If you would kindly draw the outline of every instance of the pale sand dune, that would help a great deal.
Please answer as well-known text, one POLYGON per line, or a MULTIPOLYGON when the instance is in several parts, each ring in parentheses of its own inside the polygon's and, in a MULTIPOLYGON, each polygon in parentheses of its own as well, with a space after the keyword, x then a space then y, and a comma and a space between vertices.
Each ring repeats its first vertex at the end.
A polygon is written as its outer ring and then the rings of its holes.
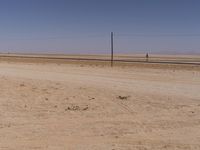
POLYGON ((104 150, 200 150, 200 69, 193 69, 193 67, 189 70, 182 67, 177 70, 174 67, 162 69, 162 65, 158 67, 125 67, 116 67, 112 68, 104 66, 95 66, 72 64, 29 63, 25 62, 18 63, 10 62, 0 62, 0 150, 104 150))

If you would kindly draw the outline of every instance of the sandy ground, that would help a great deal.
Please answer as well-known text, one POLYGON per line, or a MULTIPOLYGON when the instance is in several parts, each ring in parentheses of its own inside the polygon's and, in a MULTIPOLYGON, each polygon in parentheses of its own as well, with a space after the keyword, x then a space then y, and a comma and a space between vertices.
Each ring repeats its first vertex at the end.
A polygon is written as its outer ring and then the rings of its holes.
POLYGON ((112 68, 104 66, 95 66, 71 64, 32 63, 0 62, 0 150, 200 150, 200 70, 192 69, 188 70, 183 67, 177 70, 168 68, 162 69, 162 67, 155 68, 135 67, 116 67, 112 68))

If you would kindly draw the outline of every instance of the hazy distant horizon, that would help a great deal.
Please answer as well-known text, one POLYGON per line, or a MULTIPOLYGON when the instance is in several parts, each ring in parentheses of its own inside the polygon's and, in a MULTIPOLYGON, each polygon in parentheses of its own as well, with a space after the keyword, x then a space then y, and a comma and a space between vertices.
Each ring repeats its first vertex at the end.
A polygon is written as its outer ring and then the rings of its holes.
MULTIPOLYGON (((93 51, 88 52, 84 51, 85 52, 69 52, 56 50, 54 51, 46 51, 39 50, 29 51, 25 50, 27 51, 19 50, 21 51, 0 51, 0 54, 40 54, 61 55, 110 55, 110 50, 102 50, 102 52, 91 52, 93 51)), ((147 53, 155 55, 200 55, 200 52, 188 52, 190 51, 179 52, 171 50, 167 51, 148 51, 142 50, 138 51, 136 50, 132 52, 124 52, 114 51, 114 54, 119 55, 130 55, 145 54, 147 53)))

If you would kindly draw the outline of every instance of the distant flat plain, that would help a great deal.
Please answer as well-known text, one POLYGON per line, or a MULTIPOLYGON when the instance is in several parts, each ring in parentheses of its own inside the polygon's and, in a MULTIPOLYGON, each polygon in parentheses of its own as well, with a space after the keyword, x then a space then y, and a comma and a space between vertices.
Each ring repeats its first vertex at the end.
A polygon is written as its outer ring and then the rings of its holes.
MULTIPOLYGON (((117 150, 200 150, 200 65, 194 65, 130 63, 115 62, 113 68, 111 68, 109 62, 89 61, 79 61, 37 58, 22 58, 14 56, 22 56, 22 54, 5 54, 13 57, 7 57, 1 53, 0 61, 0 150, 100 150, 104 149, 117 150)), ((199 62, 200 56, 178 56, 150 55, 150 59, 161 60, 199 62)), ((35 57, 54 57, 99 58, 108 59, 111 57, 104 55, 67 55, 38 55, 28 54, 28 56, 35 57)), ((140 59, 145 60, 145 55, 117 55, 114 59, 140 59)))
MULTIPOLYGON (((23 53, 19 54, 11 53, 10 54, 6 53, 0 53, 0 57, 4 56, 4 57, 8 56, 6 57, 35 57, 52 58, 69 58, 92 59, 110 59, 110 55, 106 54, 96 55, 83 55, 65 54, 29 54, 23 53)), ((149 59, 154 61, 158 60, 163 61, 173 61, 171 60, 178 61, 183 61, 196 62, 200 62, 200 55, 163 55, 153 54, 149 54, 149 59)), ((146 60, 145 55, 146 54, 115 54, 114 57, 115 60, 146 60)))

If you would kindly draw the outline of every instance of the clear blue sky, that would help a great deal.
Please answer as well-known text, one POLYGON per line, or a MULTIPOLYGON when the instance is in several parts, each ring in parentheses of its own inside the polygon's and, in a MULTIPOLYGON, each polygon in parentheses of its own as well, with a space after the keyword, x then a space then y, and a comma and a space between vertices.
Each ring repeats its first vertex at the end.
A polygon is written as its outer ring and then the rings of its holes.
POLYGON ((200 53, 200 0, 0 0, 0 52, 29 52, 36 53, 40 52, 63 53, 106 53, 110 47, 110 43, 109 35, 111 31, 115 32, 115 50, 119 53, 125 53, 144 52, 148 51, 156 53, 200 53))

